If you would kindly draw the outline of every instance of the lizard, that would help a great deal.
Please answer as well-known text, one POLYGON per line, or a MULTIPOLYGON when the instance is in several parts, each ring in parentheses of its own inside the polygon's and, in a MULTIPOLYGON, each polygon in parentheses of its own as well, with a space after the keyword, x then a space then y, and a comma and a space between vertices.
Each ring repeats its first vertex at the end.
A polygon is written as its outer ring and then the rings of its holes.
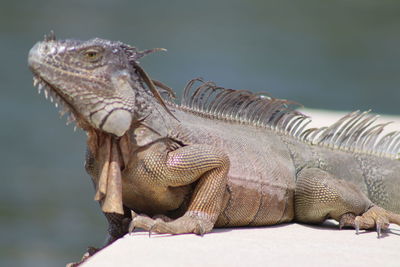
POLYGON ((150 232, 175 234, 192 233, 202 235, 208 233, 215 227, 260 226, 292 222, 318 224, 330 218, 339 222, 339 227, 355 228, 357 233, 361 229, 376 229, 379 238, 391 223, 400 225, 400 131, 382 135, 386 123, 376 123, 377 116, 367 112, 354 111, 330 126, 319 128, 306 127, 312 119, 295 109, 299 106, 294 102, 248 91, 223 88, 199 78, 189 81, 183 92, 181 104, 174 103, 174 91, 163 83, 152 79, 139 64, 139 59, 160 49, 140 51, 135 47, 121 42, 96 38, 86 41, 70 39, 58 40, 52 32, 30 49, 27 62, 33 74, 34 86, 59 107, 62 114, 68 113, 69 119, 88 134, 85 168, 93 180, 95 197, 108 221, 109 244, 138 227, 150 232))

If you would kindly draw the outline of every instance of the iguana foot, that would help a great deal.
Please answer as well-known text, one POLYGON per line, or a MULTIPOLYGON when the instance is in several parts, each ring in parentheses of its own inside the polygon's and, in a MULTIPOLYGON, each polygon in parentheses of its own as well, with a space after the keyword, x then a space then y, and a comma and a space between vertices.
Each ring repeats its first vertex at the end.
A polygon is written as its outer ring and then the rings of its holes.
POLYGON ((77 267, 83 263, 89 258, 96 253, 102 249, 100 249, 92 247, 88 247, 88 249, 86 253, 84 254, 79 262, 73 262, 66 264, 66 267, 77 267))
POLYGON ((400 226, 400 215, 393 213, 382 208, 378 206, 372 206, 371 208, 359 216, 355 216, 354 214, 348 213, 345 214, 341 217, 339 225, 341 229, 344 226, 351 226, 355 228, 358 235, 360 229, 371 229, 375 228, 377 232, 379 239, 382 235, 382 230, 387 230, 390 223, 394 223, 400 226))
POLYGON ((132 219, 129 228, 129 232, 131 232, 136 228, 140 228, 150 232, 149 234, 153 233, 172 234, 177 234, 194 233, 200 235, 202 235, 211 231, 214 225, 212 222, 203 216, 200 216, 196 214, 185 215, 175 220, 167 221, 160 218, 154 219, 144 215, 138 215, 132 219))
POLYGON ((356 216, 352 213, 346 213, 342 215, 339 222, 339 229, 343 229, 341 228, 348 226, 354 227, 354 221, 356 216))

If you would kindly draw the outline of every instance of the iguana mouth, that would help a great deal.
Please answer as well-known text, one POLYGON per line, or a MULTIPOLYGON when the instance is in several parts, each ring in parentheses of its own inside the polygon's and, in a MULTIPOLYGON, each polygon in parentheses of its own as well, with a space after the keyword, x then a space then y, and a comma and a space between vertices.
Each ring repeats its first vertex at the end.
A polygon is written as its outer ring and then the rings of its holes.
MULTIPOLYGON (((32 66, 31 70, 33 73, 33 83, 34 87, 37 87, 39 95, 43 91, 46 99, 50 100, 50 102, 54 103, 55 107, 58 108, 60 116, 61 117, 67 114, 67 120, 66 124, 68 125, 72 123, 76 123, 74 128, 75 130, 77 125, 79 127, 81 126, 77 121, 78 114, 79 114, 67 100, 65 96, 61 92, 61 90, 59 90, 46 81, 32 66)), ((52 30, 49 34, 44 36, 44 42, 56 41, 56 36, 52 30)))

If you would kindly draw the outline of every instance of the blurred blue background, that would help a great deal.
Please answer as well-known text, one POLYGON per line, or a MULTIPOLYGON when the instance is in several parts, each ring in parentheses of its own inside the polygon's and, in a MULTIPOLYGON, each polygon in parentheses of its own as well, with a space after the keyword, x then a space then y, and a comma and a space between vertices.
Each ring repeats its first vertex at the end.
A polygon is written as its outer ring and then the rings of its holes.
POLYGON ((83 167, 86 136, 79 130, 75 134, 72 126, 66 127, 64 119, 60 120, 54 106, 36 93, 26 62, 27 54, 31 46, 52 29, 59 38, 87 39, 97 37, 122 41, 142 49, 161 47, 167 48, 169 52, 154 54, 142 60, 142 65, 153 78, 164 82, 179 92, 188 79, 200 76, 226 87, 270 92, 273 96, 298 101, 307 107, 339 110, 370 109, 379 113, 399 114, 400 84, 400 2, 383 0, 293 1, 284 0, 212 1, 150 1, 83 0, 57 1, 53 0, 13 1, 2 0, 0 12, 0 142, 1 147, 0 222, 0 266, 59 266, 73 260, 77 260, 89 245, 100 246, 105 237, 106 228, 105 220, 93 198, 94 194, 90 180, 83 167))

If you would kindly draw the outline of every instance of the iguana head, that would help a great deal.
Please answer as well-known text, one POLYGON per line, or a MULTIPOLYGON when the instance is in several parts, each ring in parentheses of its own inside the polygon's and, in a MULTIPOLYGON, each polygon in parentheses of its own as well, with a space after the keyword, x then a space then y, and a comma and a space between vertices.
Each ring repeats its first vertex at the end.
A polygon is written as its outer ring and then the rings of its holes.
POLYGON ((50 96, 50 100, 61 106, 61 113, 70 112, 72 120, 76 120, 78 126, 86 129, 91 127, 121 137, 129 128, 133 119, 137 119, 141 110, 145 109, 151 99, 166 108, 152 81, 139 66, 137 60, 145 55, 158 49, 149 50, 141 52, 135 48, 120 42, 115 42, 97 38, 86 41, 70 40, 56 40, 53 32, 43 40, 39 42, 29 51, 28 64, 34 75, 34 85, 38 86, 39 92, 43 89, 46 97, 50 96))

